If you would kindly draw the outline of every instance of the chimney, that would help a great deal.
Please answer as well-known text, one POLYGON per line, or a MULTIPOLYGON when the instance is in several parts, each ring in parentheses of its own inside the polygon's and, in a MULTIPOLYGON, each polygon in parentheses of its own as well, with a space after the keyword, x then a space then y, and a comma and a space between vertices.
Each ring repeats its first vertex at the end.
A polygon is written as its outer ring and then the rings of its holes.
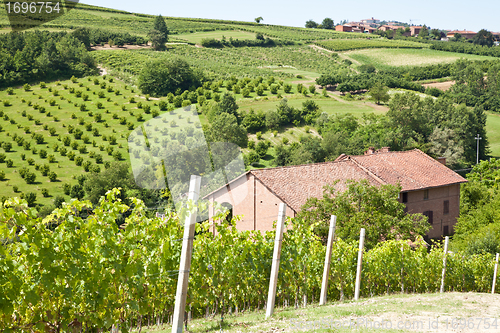
POLYGON ((364 155, 370 155, 375 153, 375 148, 373 147, 369 147, 367 151, 364 152, 364 155))
POLYGON ((446 166, 446 157, 438 157, 437 160, 438 162, 446 166))
POLYGON ((383 147, 376 152, 385 153, 391 152, 390 151, 390 147, 383 147))

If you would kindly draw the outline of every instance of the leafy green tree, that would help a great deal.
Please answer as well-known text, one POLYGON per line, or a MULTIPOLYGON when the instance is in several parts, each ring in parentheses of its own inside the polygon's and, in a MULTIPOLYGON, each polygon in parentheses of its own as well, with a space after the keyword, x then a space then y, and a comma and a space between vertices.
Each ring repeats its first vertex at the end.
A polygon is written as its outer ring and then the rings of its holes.
POLYGON ((113 162, 109 168, 100 173, 96 174, 93 173, 88 176, 84 183, 84 190, 86 195, 86 199, 90 201, 94 204, 98 202, 99 198, 112 188, 122 188, 120 195, 122 200, 126 200, 127 191, 136 189, 135 182, 132 173, 130 172, 128 164, 124 162, 113 162))
POLYGON ((337 192, 335 184, 325 186, 323 198, 309 198, 297 216, 310 224, 321 222, 315 228, 315 233, 323 239, 326 239, 328 231, 328 222, 332 214, 337 215, 337 227, 336 235, 343 240, 358 240, 360 228, 366 228, 366 246, 369 250, 381 241, 401 238, 415 240, 418 235, 423 236, 429 228, 426 218, 421 214, 406 214, 404 205, 398 201, 398 196, 402 187, 392 185, 372 186, 365 180, 357 182, 351 181, 347 182, 347 189, 343 192, 337 192))
POLYGON ((266 155, 269 148, 271 144, 269 140, 268 142, 267 140, 265 141, 259 141, 256 146, 255 148, 255 152, 257 153, 260 158, 264 158, 266 155))
POLYGON ((138 78, 138 85, 143 94, 148 94, 155 97, 164 96, 169 93, 173 93, 178 89, 187 90, 192 86, 196 87, 201 85, 203 75, 201 72, 193 70, 187 62, 177 58, 174 59, 153 61, 145 65, 141 71, 138 78))
POLYGON ((429 36, 429 31, 426 25, 424 25, 420 31, 418 35, 419 38, 428 38, 429 36))
POLYGON ((275 157, 274 162, 276 166, 283 166, 290 165, 291 161, 291 147, 292 146, 288 147, 283 144, 280 144, 275 147, 275 157))
POLYGON ((437 40, 441 39, 442 35, 441 31, 438 29, 432 29, 430 32, 430 36, 435 39, 437 40))
POLYGON ((498 209, 500 201, 500 159, 493 158, 488 161, 482 161, 478 164, 474 166, 473 170, 467 175, 468 183, 462 185, 460 196, 460 215, 454 228, 455 234, 451 243, 451 247, 453 251, 461 250, 469 254, 476 254, 489 253, 494 254, 500 252, 500 213, 498 209))
POLYGON ((263 111, 259 110, 260 111, 256 112, 252 109, 250 109, 250 111, 244 115, 242 122, 242 125, 246 128, 248 132, 254 133, 259 130, 265 127, 266 125, 266 116, 263 111))
POLYGON ((330 18, 326 18, 322 21, 321 25, 323 29, 334 29, 334 21, 330 18))
POLYGON ((79 28, 75 30, 71 33, 71 34, 82 43, 83 43, 86 49, 89 50, 91 49, 90 34, 90 33, 89 29, 85 28, 79 28))
POLYGON ((491 47, 492 46, 493 46, 495 40, 494 37, 491 32, 484 29, 482 29, 472 38, 473 43, 478 45, 491 47))
POLYGON ((280 116, 278 112, 274 110, 270 110, 266 112, 265 117, 265 125, 268 129, 275 130, 273 129, 278 129, 281 121, 280 118, 280 116))
POLYGON ((214 118, 206 132, 207 138, 209 142, 231 142, 241 147, 246 147, 248 142, 247 131, 243 126, 238 124, 236 117, 232 114, 226 113, 225 112, 219 114, 214 118))
POLYGON ((431 145, 431 147, 428 151, 436 157, 445 157, 448 165, 454 169, 462 167, 464 162, 463 159, 463 145, 456 134, 452 129, 436 127, 432 133, 429 138, 429 142, 431 145))
POLYGON ((255 18, 255 22, 257 23, 261 23, 259 22, 263 21, 263 19, 260 15, 259 17, 255 18))
POLYGON ((26 201, 29 207, 33 207, 35 204, 37 196, 36 193, 32 192, 27 192, 29 193, 26 193, 24 198, 26 201))
POLYGON ((307 22, 306 20, 305 27, 308 28, 316 28, 318 27, 318 23, 316 23, 316 22, 312 20, 308 20, 307 22))
MULTIPOLYGON (((312 100, 307 100, 302 103, 302 108, 300 111, 300 115, 303 120, 308 124, 312 124, 319 115, 320 113, 320 108, 318 104, 312 100)), ((314 88, 314 85, 310 86, 314 88)))
POLYGON ((239 106, 237 105, 236 100, 233 94, 227 92, 225 93, 224 93, 221 99, 218 103, 218 108, 219 112, 222 112, 234 115, 239 124, 241 120, 238 111, 239 106))
POLYGON ((380 102, 385 102, 389 101, 390 97, 388 93, 389 88, 385 86, 380 82, 376 82, 369 91, 369 92, 372 98, 375 99, 377 104, 380 104, 380 102))
POLYGON ((451 40, 449 41, 457 42, 462 41, 464 39, 462 35, 459 33, 455 33, 453 37, 449 39, 451 40))

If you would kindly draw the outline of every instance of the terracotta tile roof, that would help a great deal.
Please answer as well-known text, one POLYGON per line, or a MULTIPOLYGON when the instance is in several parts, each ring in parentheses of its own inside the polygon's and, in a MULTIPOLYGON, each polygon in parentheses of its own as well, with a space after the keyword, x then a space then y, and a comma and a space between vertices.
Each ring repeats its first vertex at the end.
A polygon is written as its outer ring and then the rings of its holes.
POLYGON ((386 183, 391 184, 396 184, 400 182, 403 191, 410 191, 461 183, 466 182, 467 180, 418 149, 398 152, 379 152, 362 156, 350 156, 349 158, 357 163, 363 168, 386 183))
POLYGON ((331 184, 337 180, 341 180, 334 186, 337 191, 346 191, 346 180, 351 179, 356 181, 367 179, 371 185, 376 185, 380 182, 374 177, 356 165, 356 163, 350 160, 335 162, 328 162, 294 166, 263 169, 256 169, 249 171, 276 195, 297 213, 309 197, 322 197, 323 193, 323 187, 327 184, 331 184))
POLYGON ((297 213, 309 197, 321 198, 323 194, 323 189, 326 184, 333 184, 336 180, 340 180, 334 187, 339 192, 347 190, 346 181, 351 180, 358 181, 366 178, 370 185, 396 184, 400 183, 403 191, 412 191, 467 182, 467 180, 429 156, 417 149, 399 152, 392 152, 386 147, 379 150, 369 149, 365 155, 359 156, 352 156, 341 154, 335 161, 294 166, 249 170, 245 175, 252 174, 265 186, 297 213))
POLYGON ((457 33, 462 34, 477 34, 476 32, 463 30, 464 31, 454 30, 452 31, 450 31, 446 34, 453 34, 457 33))

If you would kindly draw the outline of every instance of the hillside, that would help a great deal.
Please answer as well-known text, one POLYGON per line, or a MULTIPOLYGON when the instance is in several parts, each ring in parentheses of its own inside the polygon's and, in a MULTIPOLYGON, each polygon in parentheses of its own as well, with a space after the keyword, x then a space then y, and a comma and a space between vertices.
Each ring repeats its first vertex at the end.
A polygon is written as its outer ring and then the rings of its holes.
MULTIPOLYGON (((36 192, 39 205, 50 205, 57 196, 69 196, 69 187, 83 181, 82 175, 104 171, 113 160, 129 161, 127 139, 131 130, 157 115, 169 112, 180 106, 165 97, 154 99, 142 94, 137 87, 139 73, 150 61, 180 58, 202 72, 210 82, 189 95, 190 91, 182 92, 182 99, 196 103, 203 93, 207 100, 217 100, 226 92, 231 93, 239 106, 241 115, 254 111, 265 115, 276 108, 283 97, 289 99, 289 106, 298 110, 307 103, 313 102, 319 112, 331 117, 350 113, 359 118, 365 114, 384 114, 388 106, 375 105, 363 89, 344 96, 330 88, 322 93, 314 81, 323 74, 335 73, 345 77, 357 75, 364 70, 362 66, 373 65, 377 70, 398 71, 401 83, 406 70, 415 71, 413 67, 438 66, 463 58, 482 61, 496 59, 490 57, 430 50, 428 44, 419 42, 383 39, 375 35, 368 39, 363 34, 268 25, 246 22, 166 17, 170 43, 166 52, 155 52, 147 45, 116 47, 110 47, 105 36, 89 52, 107 75, 41 83, 34 81, 29 88, 13 87, 0 91, 1 129, 0 142, 10 144, 12 148, 2 150, 0 169, 5 175, 0 192, 0 198, 36 192), (209 48, 199 46, 204 38, 246 40, 254 40, 256 32, 277 41, 287 41, 293 45, 272 47, 235 47, 209 48), (23 179, 26 171, 37 176, 34 181, 23 179), (241 86, 241 90, 229 89, 236 83, 241 86), (248 96, 244 97, 243 92, 245 85, 249 88, 248 96), (260 94, 255 90, 260 84, 263 88, 260 94), (311 86, 316 87, 312 91, 306 90, 311 86), (276 90, 270 91, 273 84, 276 90)), ((140 45, 153 25, 154 16, 78 4, 72 11, 39 27, 38 30, 75 32, 79 28, 87 28, 97 36, 102 32, 110 36, 129 37, 140 45)), ((282 143, 289 147, 293 144, 300 145, 309 134, 317 138, 322 138, 312 121, 297 120, 273 130, 262 125, 262 138, 270 142, 269 150, 254 167, 275 166, 276 147, 282 143)), ((493 154, 500 155, 499 140, 491 113, 487 127, 493 154)), ((9 33, 9 23, 3 2, 0 6, 0 32, 9 33)), ((179 126, 191 124, 184 115, 171 113, 172 120, 179 126)), ((390 93, 406 91, 407 86, 396 86, 390 93)), ((249 140, 258 142, 256 131, 250 131, 249 140)), ((252 153, 252 148, 244 147, 244 154, 252 153)), ((202 114, 199 119, 206 124, 206 117, 202 114)), ((357 143, 355 149, 362 149, 363 143, 357 143)))

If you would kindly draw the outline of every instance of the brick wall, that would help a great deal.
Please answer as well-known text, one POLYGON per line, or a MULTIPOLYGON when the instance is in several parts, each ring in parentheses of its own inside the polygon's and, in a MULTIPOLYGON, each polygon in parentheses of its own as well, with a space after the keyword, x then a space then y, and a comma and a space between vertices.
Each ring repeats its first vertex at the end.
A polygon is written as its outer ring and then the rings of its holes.
MULTIPOLYGON (((432 212, 432 227, 427 234, 430 238, 440 237, 446 233, 446 229, 448 229, 448 234, 452 234, 454 226, 459 215, 460 193, 460 187, 459 184, 428 189, 428 198, 425 200, 426 190, 407 192, 407 200, 406 205, 408 213, 419 213, 432 212), (448 213, 445 212, 445 201, 448 201, 448 213)), ((404 201, 405 194, 400 195, 400 201, 404 201)), ((425 215, 430 215, 429 213, 425 215)))

